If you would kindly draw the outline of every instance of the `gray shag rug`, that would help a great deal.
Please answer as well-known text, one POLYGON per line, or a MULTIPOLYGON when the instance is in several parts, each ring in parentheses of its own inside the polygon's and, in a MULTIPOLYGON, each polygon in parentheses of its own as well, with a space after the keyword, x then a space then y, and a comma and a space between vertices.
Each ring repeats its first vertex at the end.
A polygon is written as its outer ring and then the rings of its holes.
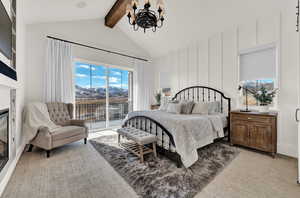
POLYGON ((138 157, 119 147, 117 143, 117 136, 104 136, 90 141, 94 147, 112 166, 133 188, 140 197, 147 198, 192 198, 199 192, 219 173, 238 155, 239 151, 235 148, 221 142, 217 142, 202 148, 198 150, 199 160, 189 168, 177 168, 175 163, 160 154, 156 160, 152 154, 145 155, 145 163, 141 164, 138 157))

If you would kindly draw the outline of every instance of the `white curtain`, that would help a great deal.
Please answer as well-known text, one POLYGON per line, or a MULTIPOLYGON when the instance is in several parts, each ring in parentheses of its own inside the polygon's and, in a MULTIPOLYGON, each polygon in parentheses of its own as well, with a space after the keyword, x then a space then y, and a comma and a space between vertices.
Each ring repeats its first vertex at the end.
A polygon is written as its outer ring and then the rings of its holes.
POLYGON ((61 102, 70 103, 74 102, 74 88, 73 79, 72 48, 71 44, 64 42, 52 39, 48 39, 47 53, 46 64, 46 69, 44 77, 44 102, 61 102))
POLYGON ((133 107, 134 111, 143 110, 149 110, 150 106, 153 101, 154 93, 154 81, 153 83, 154 75, 153 67, 152 69, 151 66, 148 62, 138 60, 134 60, 134 67, 133 82, 133 86, 134 96, 133 94, 134 99, 133 103, 134 103, 133 107))

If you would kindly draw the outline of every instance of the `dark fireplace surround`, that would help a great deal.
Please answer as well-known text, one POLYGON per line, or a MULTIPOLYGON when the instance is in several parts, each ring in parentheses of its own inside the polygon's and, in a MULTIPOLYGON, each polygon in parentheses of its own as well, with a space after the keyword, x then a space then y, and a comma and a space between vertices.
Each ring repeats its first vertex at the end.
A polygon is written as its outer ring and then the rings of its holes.
POLYGON ((0 173, 8 161, 9 159, 9 109, 3 109, 5 110, 0 110, 0 173))

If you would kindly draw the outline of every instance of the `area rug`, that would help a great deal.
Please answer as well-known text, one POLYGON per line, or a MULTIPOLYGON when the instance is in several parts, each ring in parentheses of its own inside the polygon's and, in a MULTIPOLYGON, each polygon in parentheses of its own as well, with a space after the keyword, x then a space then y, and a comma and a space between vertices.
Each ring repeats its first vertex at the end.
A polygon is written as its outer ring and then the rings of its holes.
POLYGON ((148 154, 145 158, 145 163, 141 164, 138 158, 134 155, 119 147, 117 143, 117 135, 112 135, 110 136, 104 136, 90 141, 93 146, 127 182, 141 198, 192 198, 199 192, 219 173, 238 155, 239 151, 235 148, 221 142, 214 143, 198 150, 199 160, 189 168, 177 168, 175 163, 160 154, 158 158, 154 158, 153 154, 148 154))

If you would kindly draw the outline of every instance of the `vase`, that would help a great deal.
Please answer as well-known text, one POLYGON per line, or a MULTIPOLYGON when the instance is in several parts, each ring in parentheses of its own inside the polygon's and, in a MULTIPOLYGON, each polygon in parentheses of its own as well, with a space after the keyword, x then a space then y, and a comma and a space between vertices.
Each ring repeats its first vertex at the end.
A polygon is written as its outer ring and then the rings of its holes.
POLYGON ((269 112, 269 106, 267 105, 260 105, 259 108, 259 112, 264 113, 269 112))

